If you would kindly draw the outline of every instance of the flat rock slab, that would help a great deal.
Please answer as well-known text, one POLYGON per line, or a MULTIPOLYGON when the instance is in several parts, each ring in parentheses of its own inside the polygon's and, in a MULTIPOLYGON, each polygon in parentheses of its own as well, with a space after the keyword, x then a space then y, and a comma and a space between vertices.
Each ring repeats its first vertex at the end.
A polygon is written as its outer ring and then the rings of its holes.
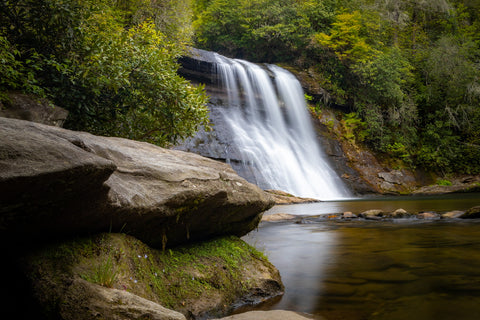
POLYGON ((269 311, 252 311, 234 315, 223 318, 216 320, 280 320, 278 319, 287 320, 296 320, 315 319, 320 320, 325 319, 320 317, 314 317, 310 315, 298 313, 297 312, 280 310, 273 310, 269 311))
POLYGON ((85 234, 102 231, 124 232, 133 235, 153 247, 161 247, 210 238, 220 235, 243 235, 257 227, 263 211, 274 205, 274 200, 265 192, 237 175, 229 165, 193 154, 175 150, 164 149, 151 144, 119 138, 103 137, 20 120, 0 118, 0 229, 11 236, 20 234, 35 238, 85 234))

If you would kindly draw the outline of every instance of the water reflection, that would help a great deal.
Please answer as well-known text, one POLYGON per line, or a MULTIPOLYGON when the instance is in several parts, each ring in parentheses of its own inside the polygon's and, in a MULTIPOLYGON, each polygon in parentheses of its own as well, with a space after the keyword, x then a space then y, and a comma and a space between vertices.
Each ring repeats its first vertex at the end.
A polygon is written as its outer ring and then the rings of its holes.
POLYGON ((480 319, 480 222, 405 222, 401 223, 383 222, 358 222, 324 222, 315 224, 263 223, 258 232, 253 232, 245 237, 246 241, 264 250, 273 264, 279 269, 286 288, 285 295, 273 308, 299 311, 320 315, 329 320, 341 319, 352 320, 436 319, 480 319))

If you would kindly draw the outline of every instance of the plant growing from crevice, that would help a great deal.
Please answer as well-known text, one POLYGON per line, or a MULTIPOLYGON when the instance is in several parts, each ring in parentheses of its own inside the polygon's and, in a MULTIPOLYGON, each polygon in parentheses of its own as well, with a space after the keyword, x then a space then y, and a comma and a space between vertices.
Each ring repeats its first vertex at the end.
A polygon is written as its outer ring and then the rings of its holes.
POLYGON ((85 280, 94 283, 98 284, 105 287, 112 288, 115 283, 117 279, 118 273, 113 256, 110 253, 105 259, 101 261, 90 270, 82 275, 80 276, 85 280))

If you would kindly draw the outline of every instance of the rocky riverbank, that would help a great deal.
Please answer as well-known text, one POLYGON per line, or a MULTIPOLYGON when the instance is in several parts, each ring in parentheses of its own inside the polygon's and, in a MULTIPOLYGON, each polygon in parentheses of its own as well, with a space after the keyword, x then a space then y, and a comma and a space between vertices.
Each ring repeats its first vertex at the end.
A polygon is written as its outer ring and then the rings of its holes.
POLYGON ((394 211, 385 211, 378 209, 373 209, 356 213, 348 211, 341 213, 335 213, 312 216, 307 216, 295 215, 284 213, 277 213, 264 215, 261 222, 269 222, 290 221, 296 223, 310 223, 328 221, 366 221, 364 220, 377 221, 399 219, 436 220, 445 219, 476 219, 480 218, 480 206, 476 206, 464 211, 457 210, 440 213, 433 211, 409 212, 401 208, 394 211))

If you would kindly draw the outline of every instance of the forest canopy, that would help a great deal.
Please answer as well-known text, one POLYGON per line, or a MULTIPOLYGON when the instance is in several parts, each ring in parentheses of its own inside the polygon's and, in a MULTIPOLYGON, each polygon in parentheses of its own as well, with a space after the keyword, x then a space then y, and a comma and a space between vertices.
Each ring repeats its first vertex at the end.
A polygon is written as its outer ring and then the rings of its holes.
POLYGON ((320 84, 331 96, 330 105, 349 112, 339 115, 355 125, 354 136, 358 141, 413 168, 418 167, 443 173, 480 173, 480 0, 180 0, 2 0, 0 6, 0 98, 6 99, 5 92, 13 90, 33 93, 69 110, 68 128, 149 141, 166 146, 195 133, 199 126, 208 122, 207 98, 202 87, 193 86, 177 74, 178 66, 175 62, 189 45, 256 62, 277 63, 315 72, 320 84))
POLYGON ((69 116, 66 124, 68 128, 88 131, 97 134, 118 136, 147 141, 165 146, 195 133, 200 125, 208 122, 207 98, 202 87, 195 87, 177 74, 177 58, 182 55, 192 35, 190 1, 109 0, 17 0, 0 2, 0 87, 0 99, 6 99, 5 92, 13 90, 37 94, 68 110, 69 116))
POLYGON ((356 136, 375 150, 403 160, 406 165, 442 172, 480 173, 480 1, 476 0, 273 0, 197 1, 195 27, 196 44, 202 48, 217 51, 230 56, 261 62, 285 63, 317 72, 323 80, 321 84, 334 98, 332 102, 350 110, 349 118, 354 117, 360 124, 356 136))

